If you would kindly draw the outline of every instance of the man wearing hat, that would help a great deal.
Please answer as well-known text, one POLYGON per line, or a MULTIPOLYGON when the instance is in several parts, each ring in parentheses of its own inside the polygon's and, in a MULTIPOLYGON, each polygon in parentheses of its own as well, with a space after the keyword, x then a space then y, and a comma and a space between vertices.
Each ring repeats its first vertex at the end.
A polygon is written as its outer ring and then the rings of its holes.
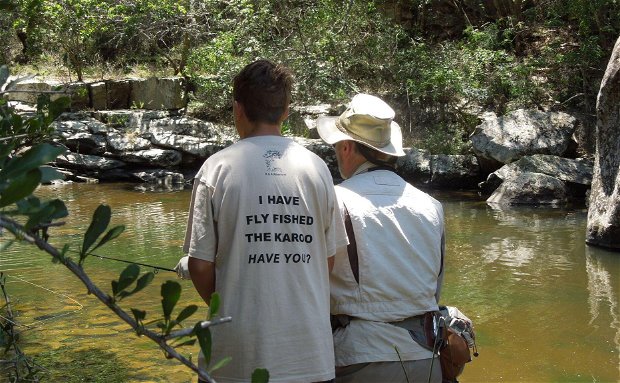
POLYGON ((393 120, 395 113, 384 101, 371 95, 358 94, 352 100, 347 110, 338 117, 321 117, 317 123, 318 133, 325 142, 334 146, 341 176, 345 179, 336 189, 350 244, 347 250, 336 253, 334 268, 330 276, 331 290, 331 312, 337 325, 333 334, 336 366, 336 382, 441 382, 441 370, 439 361, 427 347, 424 329, 424 313, 437 311, 443 271, 444 237, 444 218, 442 206, 438 201, 404 181, 394 170, 397 157, 404 155, 400 127, 393 120))

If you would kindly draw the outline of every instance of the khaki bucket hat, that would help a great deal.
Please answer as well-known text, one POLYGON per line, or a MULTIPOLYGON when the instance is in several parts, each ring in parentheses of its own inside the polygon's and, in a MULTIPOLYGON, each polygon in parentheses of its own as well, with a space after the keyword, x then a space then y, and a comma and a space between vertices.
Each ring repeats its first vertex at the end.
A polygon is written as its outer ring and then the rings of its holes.
POLYGON ((405 154, 402 148, 402 133, 399 125, 393 121, 395 114, 394 110, 386 103, 377 97, 367 94, 357 94, 351 101, 348 108, 339 116, 330 116, 320 117, 317 121, 317 130, 321 138, 327 143, 331 145, 344 140, 353 140, 380 152, 394 156, 404 156, 405 154))

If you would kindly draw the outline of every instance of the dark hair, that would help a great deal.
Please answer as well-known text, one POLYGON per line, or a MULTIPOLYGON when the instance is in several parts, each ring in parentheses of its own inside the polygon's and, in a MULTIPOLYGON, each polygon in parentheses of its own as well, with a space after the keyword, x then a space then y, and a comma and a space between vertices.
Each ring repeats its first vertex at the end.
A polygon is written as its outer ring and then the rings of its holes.
POLYGON ((291 96, 292 80, 292 74, 287 68, 279 64, 275 64, 267 60, 259 60, 249 64, 245 67, 235 76, 233 86, 233 94, 234 100, 242 104, 249 120, 253 122, 262 122, 272 124, 279 123, 282 116, 289 104, 291 96))
POLYGON ((376 165, 380 166, 384 166, 395 167, 398 157, 383 153, 376 150, 359 142, 354 141, 356 145, 357 151, 368 161, 376 165))

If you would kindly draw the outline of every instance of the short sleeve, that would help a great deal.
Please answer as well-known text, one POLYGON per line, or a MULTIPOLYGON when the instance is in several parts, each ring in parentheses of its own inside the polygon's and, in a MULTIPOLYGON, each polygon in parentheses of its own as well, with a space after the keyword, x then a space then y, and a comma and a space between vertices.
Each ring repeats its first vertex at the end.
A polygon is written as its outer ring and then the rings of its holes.
POLYGON ((328 247, 328 251, 327 256, 329 257, 334 255, 338 249, 348 246, 348 240, 344 224, 344 220, 341 211, 340 206, 335 189, 332 186, 329 190, 329 202, 330 226, 327 228, 326 235, 328 247))
POLYGON ((194 180, 194 184, 190 206, 183 250, 190 256, 204 260, 214 262, 217 249, 217 240, 216 225, 214 221, 212 203, 213 189, 203 181, 198 178, 194 180))

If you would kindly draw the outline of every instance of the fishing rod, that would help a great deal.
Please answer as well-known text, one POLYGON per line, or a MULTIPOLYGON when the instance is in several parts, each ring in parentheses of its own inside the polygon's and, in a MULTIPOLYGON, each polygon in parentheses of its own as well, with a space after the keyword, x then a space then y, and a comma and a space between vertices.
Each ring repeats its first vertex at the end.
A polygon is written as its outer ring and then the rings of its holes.
MULTIPOLYGON (((152 268, 156 270, 168 271, 176 273, 177 271, 173 269, 157 266, 138 262, 126 260, 110 257, 100 255, 92 253, 90 253, 90 255, 103 259, 109 260, 126 263, 133 264, 150 268, 152 268)), ((69 250, 69 252, 80 254, 78 251, 73 250, 69 250)))

